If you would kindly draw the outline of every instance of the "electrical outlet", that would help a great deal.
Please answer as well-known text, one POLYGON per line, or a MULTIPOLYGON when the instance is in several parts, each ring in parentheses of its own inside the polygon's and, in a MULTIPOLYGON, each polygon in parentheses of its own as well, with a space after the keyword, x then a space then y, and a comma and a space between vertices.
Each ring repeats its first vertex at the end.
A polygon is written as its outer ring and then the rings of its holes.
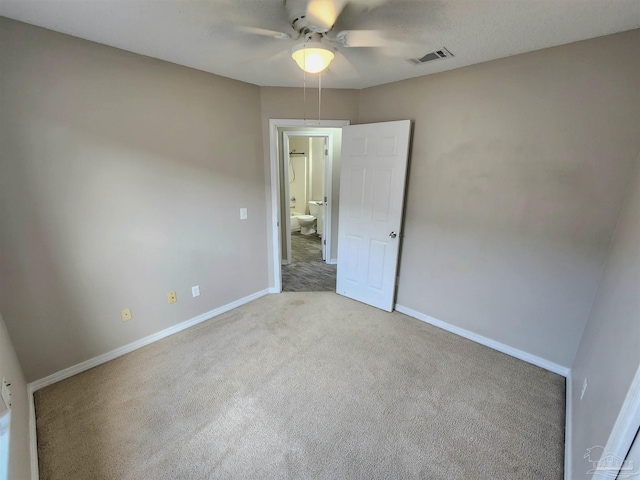
POLYGON ((177 302, 177 295, 175 291, 172 291, 167 294, 168 299, 168 303, 171 304, 177 302))
POLYGON ((587 382, 587 377, 585 377, 583 383, 582 389, 581 391, 580 400, 582 400, 585 394, 587 387, 588 383, 587 382))
POLYGON ((192 289, 192 296, 195 297, 200 296, 200 290, 199 286, 193 286, 192 289))
POLYGON ((242 220, 246 220, 248 217, 248 213, 247 208, 240 208, 240 219, 242 220))
POLYGON ((5 378, 2 379, 1 394, 2 398, 5 404, 7 409, 11 409, 11 392, 9 388, 10 384, 8 383, 7 382, 5 378))
POLYGON ((126 308, 121 310, 121 317, 122 321, 127 321, 132 319, 132 315, 131 310, 130 308, 126 308))

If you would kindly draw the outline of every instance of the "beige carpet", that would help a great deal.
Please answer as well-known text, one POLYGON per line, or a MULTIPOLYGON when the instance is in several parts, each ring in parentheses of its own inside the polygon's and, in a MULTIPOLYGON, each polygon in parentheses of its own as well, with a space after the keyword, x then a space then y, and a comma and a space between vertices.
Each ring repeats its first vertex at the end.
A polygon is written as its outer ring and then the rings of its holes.
POLYGON ((113 361, 36 392, 39 464, 42 479, 264 479, 268 478, 341 479, 562 479, 564 428, 564 378, 403 315, 383 312, 325 291, 270 295, 113 361))

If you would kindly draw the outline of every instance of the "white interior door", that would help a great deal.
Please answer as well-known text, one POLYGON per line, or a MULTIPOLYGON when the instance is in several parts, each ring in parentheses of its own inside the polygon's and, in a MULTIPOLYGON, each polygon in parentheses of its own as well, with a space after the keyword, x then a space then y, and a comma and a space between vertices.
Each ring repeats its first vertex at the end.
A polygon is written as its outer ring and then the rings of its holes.
POLYGON ((358 125, 343 127, 340 194, 337 283, 337 293, 388 311, 393 311, 404 198, 410 134, 410 120, 358 125))
POLYGON ((625 460, 622 464, 617 476, 615 480, 619 480, 631 478, 640 478, 640 429, 638 429, 634 440, 625 460))

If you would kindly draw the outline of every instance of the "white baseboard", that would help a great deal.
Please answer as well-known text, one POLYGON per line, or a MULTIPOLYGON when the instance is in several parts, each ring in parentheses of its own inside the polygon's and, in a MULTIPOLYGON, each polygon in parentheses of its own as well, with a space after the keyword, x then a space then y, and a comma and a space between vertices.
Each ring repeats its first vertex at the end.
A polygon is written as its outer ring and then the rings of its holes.
POLYGON ((280 290, 275 288, 276 287, 271 287, 268 289, 268 293, 271 294, 278 294, 282 292, 280 290))
POLYGON ((42 388, 92 368, 162 339, 245 304, 271 293, 269 289, 265 289, 220 307, 197 316, 161 331, 138 340, 80 363, 28 384, 29 388, 34 392, 42 388))
POLYGON ((174 334, 264 296, 271 293, 277 293, 273 287, 255 293, 205 313, 129 344, 75 365, 38 380, 32 382, 27 385, 29 402, 29 436, 31 464, 31 479, 35 480, 39 479, 35 406, 33 393, 37 390, 102 364, 174 334))
POLYGON ((566 378, 566 393, 565 424, 565 442, 564 465, 564 480, 572 480, 572 459, 571 455, 572 449, 572 377, 570 370, 566 378))
POLYGON ((327 262, 328 264, 337 265, 338 261, 337 259, 329 259, 327 262))
POLYGON ((396 304, 395 309, 399 312, 415 318, 473 341, 488 347, 519 359, 565 377, 569 374, 570 369, 550 361, 499 342, 456 326, 447 323, 436 319, 427 315, 404 306, 396 304))

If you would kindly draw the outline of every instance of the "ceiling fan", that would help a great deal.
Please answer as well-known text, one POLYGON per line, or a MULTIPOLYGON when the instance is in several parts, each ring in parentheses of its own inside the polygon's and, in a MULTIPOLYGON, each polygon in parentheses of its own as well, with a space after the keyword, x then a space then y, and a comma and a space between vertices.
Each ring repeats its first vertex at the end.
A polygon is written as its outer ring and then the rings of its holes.
POLYGON ((335 47, 341 48, 358 47, 394 47, 397 51, 399 42, 386 39, 382 32, 378 30, 346 30, 334 31, 337 20, 344 9, 349 3, 349 7, 363 12, 380 6, 390 0, 285 0, 285 5, 288 16, 289 24, 295 33, 290 33, 253 27, 241 27, 241 31, 280 39, 299 40, 291 50, 291 55, 301 69, 309 73, 318 73, 327 68, 334 56, 335 47))

